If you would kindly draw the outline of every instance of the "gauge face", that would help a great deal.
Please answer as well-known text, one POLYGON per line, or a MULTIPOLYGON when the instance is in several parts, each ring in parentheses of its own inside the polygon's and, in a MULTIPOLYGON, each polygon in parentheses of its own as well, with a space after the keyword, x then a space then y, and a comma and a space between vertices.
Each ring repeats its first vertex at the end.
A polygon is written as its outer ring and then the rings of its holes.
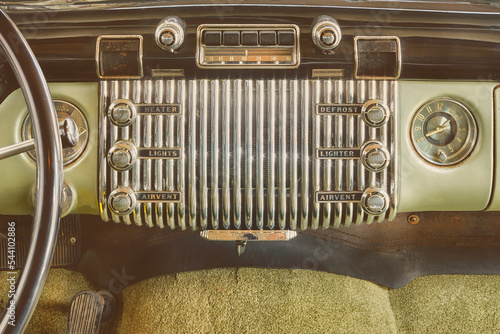
POLYGON ((411 140, 416 150, 421 157, 430 163, 441 166, 449 166, 460 162, 466 158, 471 152, 476 142, 477 136, 477 125, 471 112, 465 105, 458 101, 448 98, 440 98, 428 102, 419 108, 412 121, 411 134, 411 140))
MULTIPOLYGON (((61 125, 64 120, 69 117, 75 122, 78 127, 79 133, 80 135, 79 140, 75 147, 63 148, 63 164, 66 166, 75 161, 84 151, 88 141, 88 127, 87 122, 82 112, 74 105, 68 102, 59 100, 54 100, 54 106, 57 113, 59 125, 61 125)), ((28 115, 25 120, 22 127, 22 140, 28 140, 33 138, 32 133, 31 117, 28 115)), ((28 154, 33 160, 36 160, 34 151, 29 151, 28 154)))

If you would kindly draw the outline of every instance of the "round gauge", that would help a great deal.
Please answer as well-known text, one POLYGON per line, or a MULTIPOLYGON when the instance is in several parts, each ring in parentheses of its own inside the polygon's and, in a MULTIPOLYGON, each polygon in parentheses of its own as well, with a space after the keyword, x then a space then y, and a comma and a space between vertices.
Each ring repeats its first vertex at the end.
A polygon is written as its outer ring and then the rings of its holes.
MULTIPOLYGON (((77 125, 79 133, 79 142, 73 147, 63 148, 63 159, 64 167, 75 161, 84 151, 88 141, 88 124, 83 114, 79 108, 68 102, 60 100, 54 100, 54 104, 60 126, 66 118, 71 118, 77 125)), ((33 139, 32 132, 31 118, 29 114, 24 121, 22 127, 22 139, 25 140, 33 139)), ((28 154, 33 160, 36 160, 35 153, 34 151, 29 151, 28 154)))
POLYGON ((458 101, 450 98, 439 98, 428 102, 419 108, 412 121, 411 134, 411 140, 416 150, 421 157, 430 163, 441 166, 447 166, 459 163, 465 159, 471 152, 476 142, 477 136, 477 125, 471 112, 465 105, 458 101))

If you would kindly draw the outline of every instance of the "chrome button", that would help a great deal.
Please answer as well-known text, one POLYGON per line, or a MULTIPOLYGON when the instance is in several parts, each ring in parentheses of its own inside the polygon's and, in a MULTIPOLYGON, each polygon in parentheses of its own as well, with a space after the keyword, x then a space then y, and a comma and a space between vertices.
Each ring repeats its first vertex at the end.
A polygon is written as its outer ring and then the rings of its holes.
POLYGON ((109 195, 109 199, 108 204, 110 210, 114 213, 118 215, 127 215, 131 213, 134 209, 136 205, 136 200, 135 195, 131 189, 127 187, 120 187, 115 190, 109 195))
POLYGON ((111 104, 108 110, 108 116, 111 122, 115 125, 120 127, 124 127, 128 126, 132 124, 136 117, 137 111, 135 105, 131 101, 122 99, 118 100, 111 104))
POLYGON ((362 149, 361 158, 363 164, 367 170, 374 172, 379 172, 385 169, 389 164, 390 160, 390 156, 389 151, 381 144, 383 143, 373 141, 365 144, 362 149))
POLYGON ((108 162, 111 167, 117 171, 125 171, 130 169, 134 164, 137 158, 137 150, 131 142, 127 141, 120 141, 114 144, 110 149, 108 153, 108 162))

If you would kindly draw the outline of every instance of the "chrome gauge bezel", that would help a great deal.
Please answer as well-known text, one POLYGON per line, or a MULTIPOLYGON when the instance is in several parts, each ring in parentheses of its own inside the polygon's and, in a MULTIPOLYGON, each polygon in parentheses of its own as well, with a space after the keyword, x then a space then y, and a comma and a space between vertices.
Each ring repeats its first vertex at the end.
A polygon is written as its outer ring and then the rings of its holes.
MULTIPOLYGON (((414 149, 421 158, 435 166, 442 167, 447 167, 456 165, 462 162, 470 156, 476 144, 478 136, 478 127, 473 113, 469 107, 462 102, 456 99, 448 97, 439 97, 426 102, 417 109, 412 118, 410 130, 410 140, 414 149), (455 151, 444 160, 440 159, 438 154, 428 154, 429 150, 424 150, 419 144, 418 140, 423 137, 427 145, 434 150, 430 152, 436 152, 439 150, 446 155, 445 150, 449 152, 448 144, 439 146, 430 142, 425 138, 423 126, 419 130, 415 130, 418 126, 418 120, 423 125, 425 121, 431 114, 427 108, 438 102, 451 103, 456 105, 460 108, 465 120, 461 123, 466 122, 467 126, 467 133, 459 149, 455 151), (423 132, 417 139, 416 132, 423 132), (440 147, 446 147, 446 149, 438 149, 440 147), (419 115, 423 115, 423 119, 419 115)), ((448 114, 456 121, 454 116, 448 112, 439 110, 438 112, 448 114)), ((456 132, 452 141, 459 137, 456 132)))
MULTIPOLYGON (((70 102, 58 99, 53 101, 58 117, 59 123, 62 119, 60 117, 61 113, 57 108, 57 104, 63 104, 74 110, 68 115, 73 119, 78 127, 80 135, 78 144, 75 147, 63 148, 63 166, 65 167, 75 162, 84 152, 87 146, 89 138, 89 131, 88 122, 81 108, 70 102)), ((21 133, 21 137, 23 141, 33 139, 32 132, 31 119, 28 114, 23 121, 21 133)), ((28 151, 27 154, 33 161, 36 161, 35 151, 28 151)))

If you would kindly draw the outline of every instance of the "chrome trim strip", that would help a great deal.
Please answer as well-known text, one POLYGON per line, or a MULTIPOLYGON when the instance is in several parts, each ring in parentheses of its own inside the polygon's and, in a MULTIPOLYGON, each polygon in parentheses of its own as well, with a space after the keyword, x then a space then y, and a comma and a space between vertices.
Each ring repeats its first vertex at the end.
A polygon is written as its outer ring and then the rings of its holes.
MULTIPOLYGON (((164 116, 166 123, 166 134, 165 143, 167 147, 171 148, 176 146, 175 139, 174 137, 176 124, 178 116, 168 114, 164 116)), ((171 158, 164 162, 166 163, 166 189, 169 191, 176 191, 175 182, 175 177, 174 162, 171 158)), ((172 79, 168 80, 166 85, 168 90, 165 95, 167 96, 167 103, 175 103, 175 99, 177 94, 176 89, 176 81, 172 79)), ((171 229, 175 229, 175 212, 176 206, 172 203, 166 204, 167 214, 167 221, 168 225, 171 229)))
POLYGON ((189 130, 188 143, 189 159, 188 163, 189 167, 188 178, 189 206, 189 224, 192 230, 197 230, 197 176, 196 169, 197 153, 196 149, 197 127, 197 112, 198 90, 197 80, 189 80, 189 86, 190 96, 189 103, 189 130))
POLYGON ((254 99, 253 82, 252 80, 245 80, 245 153, 245 224, 246 228, 250 229, 252 228, 253 210, 253 194, 252 169, 254 156, 253 155, 253 121, 254 107, 253 103, 254 99))
POLYGON ((302 83, 302 102, 301 107, 302 111, 301 115, 302 137, 302 160, 301 191, 302 204, 301 219, 301 230, 305 230, 308 228, 310 192, 309 191, 309 164, 311 161, 311 157, 309 151, 309 124, 310 112, 309 108, 310 102, 310 82, 305 79, 302 83))
POLYGON ((275 132, 276 128, 276 103, 278 102, 276 99, 276 80, 269 80, 267 84, 268 98, 267 96, 268 112, 267 128, 268 130, 268 150, 267 154, 268 162, 268 182, 267 187, 268 209, 267 225, 269 229, 274 229, 275 223, 275 216, 276 184, 275 179, 276 163, 276 154, 275 150, 276 146, 276 136, 275 132))
POLYGON ((231 80, 224 80, 222 83, 222 176, 223 174, 222 181, 222 220, 224 229, 229 229, 231 220, 230 214, 231 210, 231 190, 230 179, 231 181, 230 168, 231 157, 230 138, 231 113, 232 109, 231 100, 232 95, 231 84, 232 84, 231 80))
MULTIPOLYGON (((281 95, 279 111, 280 112, 278 125, 279 129, 279 156, 278 195, 279 204, 278 211, 278 224, 280 229, 285 229, 286 225, 287 203, 287 190, 286 186, 287 176, 287 131, 289 107, 288 83, 286 79, 284 79, 279 81, 279 91, 281 95)), ((296 137, 294 134, 290 137, 296 137)))
POLYGON ((399 86, 398 81, 391 81, 389 92, 390 96, 389 109, 391 111, 390 120, 390 126, 389 137, 391 157, 391 176, 390 174, 391 182, 386 186, 389 187, 388 192, 392 200, 391 200, 387 216, 389 221, 393 221, 396 217, 397 209, 399 201, 399 188, 400 178, 399 170, 400 158, 398 153, 399 151, 399 135, 398 131, 399 117, 399 86))
MULTIPOLYGON (((177 173, 177 180, 178 190, 181 194, 182 198, 185 198, 186 190, 185 184, 186 180, 185 176, 186 172, 185 168, 186 168, 185 130, 186 124, 186 113, 182 113, 178 118, 178 131, 178 145, 181 149, 182 154, 181 155, 182 157, 177 163, 178 168, 177 173)), ((178 210, 178 224, 183 231, 186 230, 186 224, 185 220, 186 214, 186 204, 185 200, 180 202, 177 206, 178 210)), ((186 81, 182 79, 182 80, 177 81, 179 86, 178 93, 178 100, 184 108, 187 104, 186 85, 186 81)))
MULTIPOLYGON (((324 139, 323 146, 329 148, 333 147, 332 138, 332 116, 329 115, 321 116, 316 113, 315 118, 319 118, 323 120, 324 129, 324 133, 323 135, 324 139)), ((329 159, 323 162, 324 168, 324 177, 323 175, 324 183, 324 190, 328 191, 332 190, 332 181, 331 177, 332 173, 332 161, 329 159)), ((323 221, 322 228, 326 229, 330 227, 331 223, 331 213, 332 205, 328 204, 323 204, 323 221)), ((328 103, 332 102, 332 80, 326 80, 322 82, 324 87, 323 86, 324 95, 323 102, 328 103)))
POLYGON ((265 83, 263 80, 257 80, 256 85, 256 151, 255 155, 256 161, 256 225, 258 229, 263 229, 264 219, 264 154, 264 124, 266 123, 265 116, 265 111, 270 112, 269 108, 266 108, 265 83))
MULTIPOLYGON (((320 136, 321 132, 321 124, 317 117, 315 117, 312 111, 313 106, 310 102, 307 107, 308 108, 308 112, 312 117, 312 145, 313 149, 319 147, 321 138, 320 136)), ((312 187, 313 193, 320 191, 321 187, 320 180, 320 167, 321 169, 320 163, 317 159, 311 158, 312 166, 312 187)), ((319 227, 320 211, 320 204, 313 200, 312 205, 311 227, 314 231, 319 227)), ((315 105, 319 102, 321 91, 320 80, 313 80, 313 104, 315 105)))
POLYGON ((217 241, 289 241, 297 236, 297 232, 288 230, 276 230, 272 231, 268 230, 263 231, 259 230, 206 230, 200 232, 200 236, 206 240, 217 241))
POLYGON ((102 81, 99 85, 99 137, 99 143, 98 147, 99 153, 99 165, 98 188, 101 218, 106 222, 110 220, 110 215, 108 207, 107 186, 108 179, 107 176, 107 137, 108 139, 107 132, 109 127, 108 122, 106 105, 109 103, 107 99, 108 87, 109 81, 102 81))
POLYGON ((211 151, 211 200, 212 204, 211 211, 212 229, 219 229, 219 115, 221 111, 220 107, 219 80, 213 80, 211 87, 211 98, 212 96, 211 105, 211 138, 210 138, 212 146, 211 151))
MULTIPOLYGON (((119 98, 119 90, 118 92, 119 87, 117 81, 111 81, 110 94, 110 100, 113 101, 119 98)), ((111 189, 115 189, 119 187, 118 180, 118 173, 114 170, 110 168, 110 185, 111 189)), ((111 127, 109 132, 110 144, 110 148, 118 139, 118 129, 115 127, 111 127)), ((120 217, 111 211, 111 217, 113 222, 118 223, 122 222, 120 217)))
POLYGON ((242 207, 242 193, 241 182, 242 160, 242 145, 241 141, 242 133, 242 126, 243 90, 243 83, 241 79, 235 80, 235 93, 236 103, 234 121, 234 191, 234 224, 236 229, 241 229, 242 207))
MULTIPOLYGON (((358 191, 364 191, 365 187, 365 174, 364 167, 359 159, 356 161, 357 169, 358 191)), ((357 103, 363 103, 366 99, 366 81, 357 81, 357 103)), ((365 140, 365 125, 361 117, 358 117, 357 120, 358 129, 357 144, 359 147, 365 140)), ((365 213, 360 204, 357 205, 356 225, 360 225, 364 220, 365 213)))
MULTIPOLYGON (((141 161, 143 168, 143 182, 142 186, 144 191, 148 191, 152 190, 151 184, 152 166, 152 161, 147 159, 141 161)), ((142 118, 144 119, 142 143, 141 147, 151 147, 152 121, 152 116, 146 115, 142 118)), ((145 223, 149 228, 154 226, 152 214, 153 209, 151 203, 142 203, 141 206, 141 211, 145 213, 144 219, 145 223)), ((152 96, 153 84, 152 80, 146 80, 144 94, 143 98, 145 103, 152 103, 152 96)))
MULTIPOLYGON (((158 148, 163 147, 164 143, 163 132, 163 123, 165 116, 161 115, 153 115, 154 120, 153 135, 153 146, 158 148)), ((154 191, 163 191, 163 159, 155 159, 153 163, 155 168, 154 181, 154 191)), ((154 103, 162 103, 165 92, 164 81, 160 79, 155 81, 154 103)), ((156 225, 161 228, 165 227, 164 226, 163 207, 163 203, 155 203, 154 207, 155 211, 155 215, 156 225)))
POLYGON ((208 225, 208 145, 209 147, 208 138, 208 124, 209 102, 209 80, 201 80, 200 84, 201 84, 200 90, 201 96, 200 101, 201 105, 199 110, 200 114, 200 219, 201 229, 206 229, 208 225))
MULTIPOLYGON (((347 129, 346 147, 354 147, 355 143, 355 122, 356 116, 352 115, 349 115, 346 117, 347 129)), ((346 169, 346 189, 349 193, 354 190, 354 161, 348 159, 346 169)), ((348 80, 346 83, 346 90, 345 99, 346 103, 353 103, 355 99, 355 84, 353 80, 348 80)), ((354 213, 354 206, 351 202, 346 205, 346 214, 344 222, 344 226, 348 227, 352 224, 353 220, 354 213)))
MULTIPOLYGON (((137 145, 140 145, 141 141, 141 132, 142 116, 138 115, 137 114, 135 122, 130 125, 131 141, 137 145)), ((132 177, 131 184, 131 188, 135 191, 139 191, 141 188, 140 180, 141 178, 141 168, 142 164, 140 161, 136 161, 131 173, 132 177)), ((142 100, 142 90, 143 86, 141 80, 134 80, 132 84, 132 102, 136 103, 140 103, 142 100)), ((134 222, 138 226, 142 226, 143 224, 141 205, 140 203, 136 203, 136 207, 132 213, 134 222)))
MULTIPOLYGON (((335 144, 334 142, 335 147, 345 147, 344 142, 343 121, 346 116, 342 115, 335 115, 335 144)), ((334 187, 335 191, 339 191, 346 190, 343 187, 343 169, 344 161, 338 159, 334 161, 335 167, 335 176, 334 187)), ((341 226, 343 219, 343 203, 334 203, 334 220, 333 227, 337 228, 341 226)), ((343 85, 344 81, 335 80, 335 91, 334 95, 335 99, 335 103, 341 104, 343 100, 344 93, 344 89, 343 85)))
POLYGON ((292 80, 290 88, 292 117, 290 127, 291 152, 290 175, 290 226, 292 230, 297 230, 297 222, 299 211, 298 202, 298 197, 299 183, 298 174, 299 163, 298 159, 299 153, 298 154, 299 147, 298 138, 301 134, 298 121, 300 112, 299 107, 299 84, 298 80, 292 80))

